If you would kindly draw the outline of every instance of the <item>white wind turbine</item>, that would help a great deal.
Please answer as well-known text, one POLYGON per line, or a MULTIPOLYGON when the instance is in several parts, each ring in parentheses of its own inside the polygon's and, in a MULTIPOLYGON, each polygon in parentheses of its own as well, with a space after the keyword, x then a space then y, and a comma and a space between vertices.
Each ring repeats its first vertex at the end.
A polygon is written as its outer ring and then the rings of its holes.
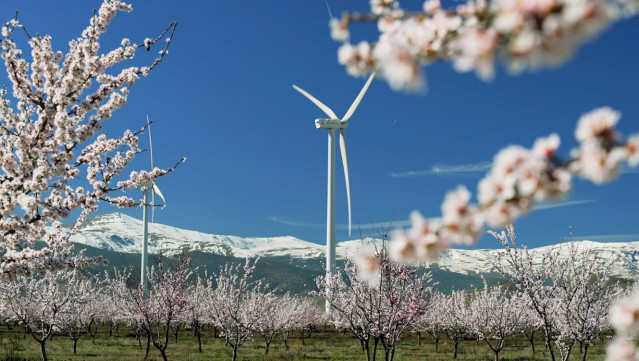
MULTIPOLYGON (((148 289, 148 281, 146 273, 148 265, 148 209, 150 205, 152 207, 151 222, 153 224, 155 205, 155 194, 157 193, 165 204, 165 199, 155 182, 153 181, 142 186, 144 192, 143 201, 144 205, 143 212, 143 246, 141 260, 141 283, 145 295, 148 289), (149 191, 152 191, 152 202, 149 206, 149 191)), ((149 145, 151 164, 151 171, 154 167, 152 146, 151 127, 151 123, 147 115, 147 125, 149 136, 149 145)))
MULTIPOLYGON (((326 268, 327 282, 331 275, 335 273, 335 242, 336 234, 335 230, 336 226, 335 209, 335 130, 339 128, 340 134, 340 149, 344 171, 347 195, 349 226, 349 236, 351 233, 351 209, 350 190, 347 155, 346 152, 345 129, 348 125, 348 121, 353 114, 367 90, 375 74, 373 72, 370 76, 362 89, 344 116, 340 120, 330 108, 314 97, 302 89, 293 84, 293 88, 305 96, 323 111, 329 118, 320 118, 315 120, 316 129, 329 129, 328 144, 328 173, 327 216, 327 257, 326 268)), ((331 307, 329 303, 326 304, 326 313, 331 312, 331 307)))

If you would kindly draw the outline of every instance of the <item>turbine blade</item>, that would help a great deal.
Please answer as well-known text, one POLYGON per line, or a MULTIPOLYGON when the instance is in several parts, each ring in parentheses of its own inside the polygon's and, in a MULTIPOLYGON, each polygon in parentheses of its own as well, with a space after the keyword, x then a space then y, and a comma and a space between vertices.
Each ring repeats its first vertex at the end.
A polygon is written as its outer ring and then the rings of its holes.
POLYGON ((344 171, 346 187, 347 195, 348 210, 349 226, 349 237, 351 234, 351 208, 350 187, 348 167, 348 163, 346 149, 345 133, 345 129, 343 127, 340 131, 340 149, 344 171))
POLYGON ((338 119, 338 118, 334 112, 327 106, 317 99, 302 89, 298 87, 295 85, 292 87, 310 100, 317 106, 327 115, 332 119, 338 119))
MULTIPOLYGON (((151 128, 151 124, 148 115, 147 116, 147 123, 149 138, 150 161, 151 163, 151 171, 153 171, 154 167, 153 156, 152 143, 151 128)), ((153 185, 154 189, 153 188, 152 197, 151 219, 151 223, 154 223, 155 200, 155 188, 157 188, 154 183, 153 185)))
POLYGON ((149 138, 149 144, 151 163, 151 170, 155 169, 154 168, 153 155, 152 145, 151 126, 150 120, 149 119, 147 114, 147 123, 149 138))
POLYGON ((355 100, 342 119, 342 122, 346 122, 351 117, 358 106, 367 90, 375 75, 374 71, 370 76, 362 89, 355 100))
POLYGON ((157 183, 153 182, 153 194, 157 194, 161 198, 164 203, 166 203, 165 199, 159 188, 156 184, 157 183))

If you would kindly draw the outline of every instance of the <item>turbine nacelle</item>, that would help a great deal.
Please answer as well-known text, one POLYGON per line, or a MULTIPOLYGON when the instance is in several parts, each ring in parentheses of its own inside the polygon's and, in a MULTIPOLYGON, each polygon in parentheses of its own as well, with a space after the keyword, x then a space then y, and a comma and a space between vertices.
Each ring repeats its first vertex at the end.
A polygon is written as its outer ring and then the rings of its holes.
POLYGON ((348 126, 348 122, 337 119, 319 118, 315 120, 315 125, 317 129, 344 129, 348 126))

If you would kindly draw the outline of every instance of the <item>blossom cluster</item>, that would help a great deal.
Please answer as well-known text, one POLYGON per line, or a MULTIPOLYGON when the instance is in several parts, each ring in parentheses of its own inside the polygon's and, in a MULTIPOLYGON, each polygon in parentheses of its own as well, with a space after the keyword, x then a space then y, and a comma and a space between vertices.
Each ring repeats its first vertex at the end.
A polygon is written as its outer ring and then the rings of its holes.
POLYGON ((126 104, 130 87, 142 76, 146 76, 163 58, 170 42, 164 44, 164 51, 145 68, 122 66, 135 57, 137 49, 152 46, 161 39, 173 37, 176 23, 171 23, 160 36, 138 45, 127 39, 121 40, 121 46, 105 53, 100 52, 100 39, 117 13, 121 11, 131 11, 131 6, 119 0, 105 0, 90 20, 89 26, 81 32, 81 36, 69 42, 69 51, 65 53, 53 49, 52 39, 49 35, 31 37, 22 24, 16 18, 2 25, 1 56, 12 87, 0 89, 0 192, 3 196, 0 200, 0 278, 9 278, 80 265, 85 261, 75 260, 66 250, 69 238, 102 200, 121 206, 138 206, 140 201, 124 196, 110 196, 115 192, 133 188, 164 175, 170 170, 155 169, 141 177, 133 173, 128 181, 118 182, 118 178, 139 152, 138 132, 127 131, 121 137, 110 139, 102 132, 102 122, 112 117, 115 111, 126 104), (64 231, 60 222, 70 216, 76 209, 80 213, 71 231, 64 231), (18 45, 18 39, 24 34, 27 38, 31 58, 25 57, 18 45), (38 250, 34 249, 35 241, 45 240, 48 245, 38 250), (80 179, 83 175, 87 181, 83 184, 80 179))
POLYGON ((571 190, 574 175, 599 183, 614 179, 625 164, 631 168, 639 164, 639 133, 624 139, 614 128, 620 117, 619 113, 607 107, 602 107, 585 114, 579 119, 575 134, 580 146, 573 150, 569 159, 561 159, 557 153, 560 143, 559 135, 555 134, 538 139, 531 149, 513 145, 504 148, 495 155, 491 170, 478 184, 477 204, 471 204, 471 193, 463 186, 447 193, 441 206, 442 217, 435 219, 426 219, 416 212, 411 215, 411 227, 408 231, 398 230, 394 232, 391 244, 391 256, 395 259, 409 261, 419 261, 436 259, 442 251, 453 245, 472 245, 481 235, 485 223, 493 227, 503 227, 531 211, 535 202, 561 199, 571 190))
POLYGON ((388 82, 391 88, 412 91, 422 89, 425 83, 421 66, 440 60, 450 60, 456 70, 462 72, 475 71, 480 78, 487 80, 494 78, 496 59, 502 59, 509 71, 515 73, 524 70, 556 65, 569 59, 580 45, 598 34, 610 24, 623 18, 635 15, 639 10, 639 2, 634 0, 469 0, 451 9, 443 9, 440 0, 426 0, 419 11, 414 12, 401 9, 398 1, 371 0, 371 14, 347 14, 340 19, 335 18, 330 21, 331 37, 343 43, 338 52, 338 62, 346 67, 347 72, 354 76, 362 76, 374 71, 388 82), (355 22, 377 22, 380 37, 374 42, 362 41, 355 45, 350 42, 349 26, 355 22))
POLYGON ((629 337, 639 337, 639 293, 636 289, 634 292, 619 299, 610 309, 610 322, 616 330, 617 335, 613 341, 607 346, 607 356, 606 361, 635 361, 639 360, 639 351, 629 337))

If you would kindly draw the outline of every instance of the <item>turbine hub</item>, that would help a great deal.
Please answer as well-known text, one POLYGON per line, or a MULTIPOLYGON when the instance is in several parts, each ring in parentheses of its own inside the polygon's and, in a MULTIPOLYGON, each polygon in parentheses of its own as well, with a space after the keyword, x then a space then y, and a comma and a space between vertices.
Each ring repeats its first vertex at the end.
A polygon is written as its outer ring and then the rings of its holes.
POLYGON ((348 126, 348 122, 343 122, 339 119, 330 119, 320 118, 315 120, 315 124, 317 129, 343 129, 347 127, 348 126))

